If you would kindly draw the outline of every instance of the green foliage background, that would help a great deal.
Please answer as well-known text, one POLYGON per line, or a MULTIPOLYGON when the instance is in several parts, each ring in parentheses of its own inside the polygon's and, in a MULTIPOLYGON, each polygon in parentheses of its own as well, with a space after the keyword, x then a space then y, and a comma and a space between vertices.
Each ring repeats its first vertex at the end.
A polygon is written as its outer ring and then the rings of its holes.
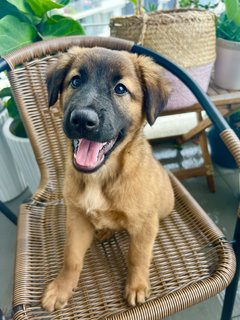
MULTIPOLYGON (((52 14, 51 10, 61 9, 68 4, 71 0, 58 0, 54 1, 50 0, 0 0, 0 56, 17 49, 37 41, 61 36, 80 35, 84 35, 84 30, 79 22, 69 17, 57 14, 52 14)), ((10 97, 5 103, 5 107, 7 107, 9 115, 15 119, 11 129, 14 134, 22 137, 26 137, 26 133, 13 97, 10 88, 5 88, 0 91, 0 98, 10 97)))
POLYGON ((217 37, 227 40, 240 42, 240 0, 226 0, 224 1, 226 9, 221 15, 218 20, 217 27, 217 37))
POLYGON ((11 51, 31 43, 37 41, 54 37, 63 36, 84 34, 84 31, 79 22, 71 18, 60 15, 50 15, 50 11, 54 9, 58 9, 62 8, 68 4, 70 0, 58 0, 55 2, 51 0, 0 0, 0 55, 3 55, 11 51))

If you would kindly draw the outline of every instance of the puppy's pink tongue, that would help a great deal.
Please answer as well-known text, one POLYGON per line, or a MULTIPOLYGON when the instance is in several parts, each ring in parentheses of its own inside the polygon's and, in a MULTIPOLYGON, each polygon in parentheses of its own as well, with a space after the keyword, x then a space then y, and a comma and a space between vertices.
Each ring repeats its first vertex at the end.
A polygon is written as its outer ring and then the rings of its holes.
POLYGON ((101 143, 87 140, 88 139, 81 139, 78 148, 75 159, 78 165, 81 166, 88 167, 92 167, 96 166, 100 159, 98 159, 98 155, 100 151, 103 147, 105 143, 101 143))

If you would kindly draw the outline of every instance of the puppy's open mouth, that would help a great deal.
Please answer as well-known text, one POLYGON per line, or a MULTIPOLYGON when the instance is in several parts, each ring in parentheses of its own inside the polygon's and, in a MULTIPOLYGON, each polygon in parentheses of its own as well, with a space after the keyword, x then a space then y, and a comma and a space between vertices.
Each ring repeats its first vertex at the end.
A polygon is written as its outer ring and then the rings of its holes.
POLYGON ((106 158, 110 153, 115 145, 116 141, 118 140, 118 136, 107 142, 102 143, 89 140, 83 138, 81 139, 73 139, 73 149, 74 157, 73 162, 75 167, 79 170, 85 172, 92 172, 97 170, 104 162, 106 158))

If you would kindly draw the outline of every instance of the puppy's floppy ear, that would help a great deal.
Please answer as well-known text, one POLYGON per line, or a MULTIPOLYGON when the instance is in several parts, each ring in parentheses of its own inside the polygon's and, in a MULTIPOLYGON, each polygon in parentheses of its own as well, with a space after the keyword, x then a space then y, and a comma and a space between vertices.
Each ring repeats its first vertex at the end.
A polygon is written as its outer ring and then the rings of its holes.
POLYGON ((63 83, 66 76, 73 62, 73 56, 66 53, 59 57, 59 58, 56 63, 53 64, 47 74, 47 78, 46 80, 47 84, 48 96, 49 107, 50 107, 55 104, 58 98, 59 93, 61 93, 63 89, 63 83))
POLYGON ((147 120, 150 125, 153 125, 156 119, 160 113, 166 105, 170 94, 170 90, 167 82, 162 76, 162 69, 160 66, 153 62, 153 60, 147 57, 143 56, 138 56, 137 60, 138 72, 139 77, 140 75, 140 80, 142 84, 144 97, 143 98, 143 105, 144 111, 146 115, 147 120))

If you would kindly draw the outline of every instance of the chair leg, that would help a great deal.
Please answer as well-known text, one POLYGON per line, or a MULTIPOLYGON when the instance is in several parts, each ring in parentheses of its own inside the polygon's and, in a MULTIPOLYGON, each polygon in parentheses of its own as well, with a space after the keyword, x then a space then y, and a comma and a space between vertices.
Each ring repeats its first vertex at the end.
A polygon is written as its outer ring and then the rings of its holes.
POLYGON ((16 225, 17 225, 17 218, 15 214, 5 205, 4 204, 1 200, 0 203, 0 212, 1 212, 12 222, 16 225))
POLYGON ((234 304, 237 290, 240 273, 240 208, 239 211, 235 229, 233 243, 233 248, 236 256, 236 260, 237 264, 236 267, 236 271, 233 279, 229 286, 227 288, 225 294, 222 313, 221 318, 221 320, 231 320, 233 309, 234 304))
POLYGON ((216 191, 215 186, 214 176, 212 173, 211 175, 207 175, 206 180, 207 178, 207 183, 209 190, 210 191, 214 193, 216 191))
MULTIPOLYGON (((209 190, 212 192, 216 192, 215 191, 214 172, 211 159, 208 148, 208 143, 206 134, 204 130, 200 133, 199 138, 199 140, 202 152, 202 156, 204 161, 205 173, 209 190)), ((197 114, 197 118, 199 122, 203 121, 202 115, 201 112, 198 112, 197 114)))

